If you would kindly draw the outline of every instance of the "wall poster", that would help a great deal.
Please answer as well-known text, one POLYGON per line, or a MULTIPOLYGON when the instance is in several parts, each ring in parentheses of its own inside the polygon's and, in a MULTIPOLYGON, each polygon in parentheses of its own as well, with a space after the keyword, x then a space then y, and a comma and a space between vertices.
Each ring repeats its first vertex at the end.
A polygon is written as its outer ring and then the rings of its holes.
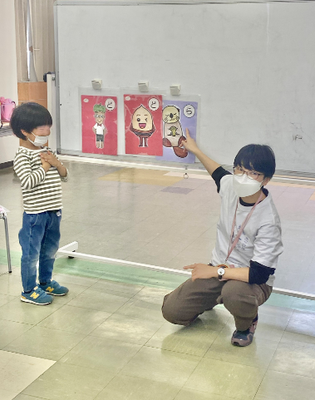
POLYGON ((188 164, 195 162, 195 156, 187 151, 183 146, 182 143, 186 136, 186 129, 188 128, 191 137, 196 140, 197 128, 198 106, 198 102, 194 101, 186 101, 174 99, 169 100, 163 99, 163 110, 162 114, 163 124, 163 137, 162 141, 163 145, 163 155, 155 158, 159 160, 180 162, 188 164))
POLYGON ((85 153, 112 155, 117 155, 117 96, 104 96, 82 95, 81 96, 82 135, 82 152, 85 153))
POLYGON ((162 134, 162 95, 124 94, 125 140, 125 154, 142 155, 161 156, 163 155, 162 134))

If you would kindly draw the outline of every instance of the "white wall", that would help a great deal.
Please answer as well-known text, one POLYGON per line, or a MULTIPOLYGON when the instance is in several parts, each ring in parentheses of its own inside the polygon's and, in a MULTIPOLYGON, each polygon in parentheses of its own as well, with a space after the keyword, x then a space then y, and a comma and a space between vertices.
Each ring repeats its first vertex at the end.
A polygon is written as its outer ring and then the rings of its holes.
MULTIPOLYGON (((277 169, 314 173, 315 88, 315 2, 272 2, 227 4, 211 4, 207 1, 189 1, 157 3, 144 4, 140 1, 84 1, 71 3, 59 0, 55 3, 57 27, 57 54, 58 66, 56 70, 60 93, 60 147, 62 151, 81 151, 81 127, 78 88, 91 86, 91 79, 102 78, 104 88, 136 88, 139 80, 149 80, 150 87, 168 91, 170 84, 180 83, 183 96, 194 94, 201 95, 200 120, 198 138, 201 148, 220 163, 231 165, 239 148, 251 142, 270 144, 276 153, 277 169)), ((124 136, 123 116, 118 121, 119 135, 124 136)))
MULTIPOLYGON (((0 95, 6 98, 10 98, 18 103, 17 84, 16 49, 15 28, 14 0, 0 0, 0 25, 2 34, 0 38, 0 52, 2 61, 0 63, 0 95)), ((18 140, 14 135, 10 136, 0 137, 0 164, 6 162, 13 160, 18 144, 18 140)))

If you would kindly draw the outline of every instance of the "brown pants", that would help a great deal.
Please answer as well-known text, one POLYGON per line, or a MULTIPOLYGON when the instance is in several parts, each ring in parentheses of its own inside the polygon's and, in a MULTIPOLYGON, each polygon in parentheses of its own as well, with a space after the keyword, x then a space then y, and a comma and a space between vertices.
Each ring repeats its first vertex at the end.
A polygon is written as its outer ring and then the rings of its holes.
POLYGON ((251 284, 235 280, 221 281, 215 278, 209 279, 198 279, 193 282, 190 278, 172 292, 166 295, 162 307, 162 312, 165 319, 174 324, 188 325, 196 318, 205 311, 210 310, 218 304, 223 304, 225 307, 234 317, 236 328, 238 330, 244 331, 250 327, 252 321, 256 316, 258 312, 258 307, 268 299, 272 291, 272 287, 265 284, 251 284))

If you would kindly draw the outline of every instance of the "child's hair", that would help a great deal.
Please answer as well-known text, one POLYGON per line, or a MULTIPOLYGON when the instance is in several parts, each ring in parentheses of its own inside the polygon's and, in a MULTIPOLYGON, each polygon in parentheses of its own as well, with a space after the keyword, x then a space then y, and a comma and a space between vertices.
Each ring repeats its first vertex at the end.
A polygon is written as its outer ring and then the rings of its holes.
POLYGON ((10 124, 14 134, 21 139, 25 140, 27 139, 21 130, 25 130, 26 132, 30 133, 37 127, 46 125, 51 126, 53 122, 51 115, 47 109, 43 106, 37 103, 33 102, 27 102, 15 108, 13 112, 10 120, 10 124))
POLYGON ((106 111, 105 105, 104 107, 102 104, 95 104, 93 107, 93 111, 96 113, 105 113, 106 111))
POLYGON ((234 160, 234 167, 238 166, 243 167, 249 170, 254 170, 258 172, 263 173, 266 178, 272 178, 275 172, 276 163, 275 162, 275 156, 273 150, 268 145, 250 144, 240 149, 234 160))

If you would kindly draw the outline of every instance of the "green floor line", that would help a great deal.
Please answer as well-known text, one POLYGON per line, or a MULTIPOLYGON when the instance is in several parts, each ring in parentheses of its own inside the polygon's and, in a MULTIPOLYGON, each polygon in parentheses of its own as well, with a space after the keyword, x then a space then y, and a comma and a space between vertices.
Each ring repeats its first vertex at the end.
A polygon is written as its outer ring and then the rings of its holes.
MULTIPOLYGON (((187 276, 178 275, 164 272, 132 267, 124 265, 106 263, 94 262, 74 258, 72 259, 63 257, 56 259, 54 267, 54 273, 60 273, 70 275, 101 279, 137 285, 173 290, 186 280, 187 276)), ((308 312, 315 312, 315 302, 311 300, 295 298, 290 296, 273 293, 265 304, 273 306, 308 312)), ((16 268, 20 266, 21 252, 11 251, 11 257, 12 267, 16 268)), ((7 265, 6 250, 0 248, 0 265, 7 265)))
POLYGON ((156 271, 116 264, 92 262, 78 259, 60 258, 56 260, 54 268, 55 272, 91 277, 133 284, 155 287, 173 289, 175 288, 187 279, 185 276, 169 274, 164 272, 156 271))
MULTIPOLYGON (((10 254, 12 267, 15 266, 20 266, 21 252, 14 251, 10 251, 10 254)), ((4 249, 0 249, 0 264, 3 265, 8 265, 7 262, 7 251, 4 249)))

